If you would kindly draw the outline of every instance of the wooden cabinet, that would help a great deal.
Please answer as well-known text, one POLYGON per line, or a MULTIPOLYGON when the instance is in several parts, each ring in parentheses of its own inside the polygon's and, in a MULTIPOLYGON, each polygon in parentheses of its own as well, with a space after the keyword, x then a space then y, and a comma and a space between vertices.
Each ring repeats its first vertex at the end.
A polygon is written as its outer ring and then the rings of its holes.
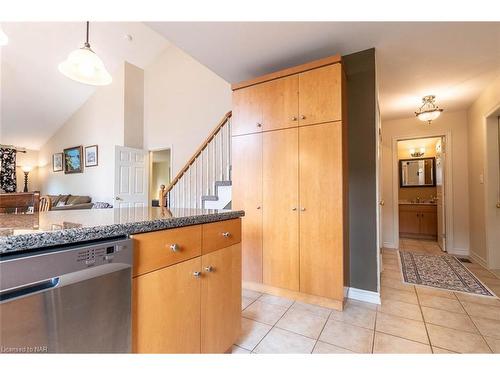
POLYGON ((262 169, 262 133, 232 137, 232 144, 233 153, 232 160, 232 207, 239 210, 240 209, 245 211, 245 216, 241 223, 242 249, 242 261, 243 265, 242 274, 243 279, 248 281, 262 283, 262 169))
POLYGON ((305 293, 324 296, 335 299, 343 299, 343 277, 342 252, 331 249, 343 249, 343 206, 344 194, 342 186, 343 167, 342 138, 342 122, 301 127, 299 131, 299 164, 300 174, 299 178, 300 196, 300 291, 305 293))
POLYGON ((233 95, 232 126, 232 135, 239 135, 260 132, 262 131, 262 91, 260 86, 251 86, 244 90, 239 91, 233 95))
POLYGON ((298 128, 288 129, 265 133, 263 140, 263 283, 291 290, 299 290, 298 211, 298 128))
MULTIPOLYGON (((190 259, 133 277, 133 300, 132 330, 133 352, 140 353, 222 353, 228 350, 236 340, 240 332, 241 310, 241 243, 236 243, 225 245, 213 239, 212 233, 216 233, 222 228, 230 227, 236 235, 227 241, 239 241, 240 219, 182 228, 187 229, 199 228, 200 232, 208 234, 201 241, 199 248, 210 249, 203 255, 198 255, 190 259)), ((151 239, 142 234, 133 237, 135 243, 141 241, 141 256, 148 251, 148 258, 156 255, 153 244, 146 244, 146 239, 151 239)), ((153 233, 166 237, 170 236, 170 232, 179 233, 177 228, 153 233)), ((161 247, 162 251, 169 251, 161 247)), ((177 242, 182 242, 172 237, 177 242)))
POLYGON ((434 205, 421 205, 417 204, 413 205, 409 204, 399 204, 399 229, 400 237, 431 239, 437 239, 437 207, 434 205))
POLYGON ((298 126, 298 105, 299 101, 298 94, 298 76, 295 75, 270 81, 262 84, 260 87, 263 103, 262 101, 262 127, 263 131, 282 129, 298 126))
POLYGON ((299 125, 307 125, 341 120, 342 111, 341 102, 341 79, 342 77, 340 64, 336 64, 312 70, 299 74, 299 125))
POLYGON ((308 302, 324 304, 329 307, 342 308, 348 268, 347 224, 348 218, 347 212, 346 133, 342 101, 343 74, 340 58, 332 57, 274 73, 233 86, 234 102, 239 105, 233 109, 238 113, 233 119, 233 126, 237 130, 232 142, 234 208, 245 208, 246 215, 243 219, 243 277, 248 287, 308 302), (241 99, 247 92, 259 92, 262 111, 262 128, 259 134, 240 136, 240 129, 249 129, 240 119, 245 110, 240 107, 241 99), (259 214, 254 206, 261 207, 259 214))
POLYGON ((201 352, 206 353, 222 353, 232 346, 237 339, 241 324, 241 247, 239 243, 208 254, 202 257, 202 268, 204 272, 201 282, 202 287, 201 294, 201 352))

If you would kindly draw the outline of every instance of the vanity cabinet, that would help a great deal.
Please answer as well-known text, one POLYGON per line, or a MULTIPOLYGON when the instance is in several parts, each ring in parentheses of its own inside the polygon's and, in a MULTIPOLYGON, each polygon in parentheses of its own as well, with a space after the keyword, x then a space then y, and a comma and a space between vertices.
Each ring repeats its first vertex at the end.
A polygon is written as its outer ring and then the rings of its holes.
POLYGON ((348 285, 347 206, 347 125, 343 90, 345 78, 340 57, 331 57, 306 64, 233 85, 233 132, 232 136, 233 208, 246 210, 243 220, 243 279, 247 288, 339 309, 343 308, 344 286, 348 285), (248 126, 247 118, 262 119, 260 126, 248 126), (260 106, 242 99, 253 96, 261 99, 260 106), (251 111, 259 112, 250 116, 251 111))
POLYGON ((135 246, 133 288, 132 332, 133 352, 138 353, 222 353, 230 349, 239 335, 241 318, 241 232, 240 219, 225 221, 134 235, 132 236, 135 246))
POLYGON ((437 239, 437 205, 411 204, 399 204, 399 227, 400 237, 427 239, 437 239))

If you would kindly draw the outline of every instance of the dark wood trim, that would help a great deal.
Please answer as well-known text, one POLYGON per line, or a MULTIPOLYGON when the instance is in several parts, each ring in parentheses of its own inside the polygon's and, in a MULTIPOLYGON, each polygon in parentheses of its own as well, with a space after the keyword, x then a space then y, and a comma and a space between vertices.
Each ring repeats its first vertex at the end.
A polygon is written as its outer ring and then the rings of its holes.
POLYGON ((399 176, 400 188, 406 188, 425 187, 435 187, 436 185, 436 162, 435 157, 427 157, 425 158, 400 159, 399 162, 399 176), (432 160, 432 172, 433 184, 429 185, 403 185, 402 176, 402 164, 403 162, 412 161, 417 161, 420 160, 432 160))
POLYGON ((271 73, 255 78, 247 80, 237 83, 231 85, 232 91, 237 90, 246 87, 269 81, 303 72, 325 66, 341 62, 341 56, 339 55, 332 56, 310 62, 300 65, 288 68, 275 72, 271 73))

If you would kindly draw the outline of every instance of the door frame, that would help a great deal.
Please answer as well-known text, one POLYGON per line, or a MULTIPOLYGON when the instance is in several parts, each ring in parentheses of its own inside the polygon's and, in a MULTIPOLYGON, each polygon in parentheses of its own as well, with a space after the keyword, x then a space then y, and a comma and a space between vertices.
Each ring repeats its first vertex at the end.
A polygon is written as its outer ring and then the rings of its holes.
MULTIPOLYGON (((498 126, 498 121, 497 117, 500 116, 500 101, 493 108, 483 116, 484 132, 484 140, 485 144, 483 149, 484 167, 483 173, 484 177, 484 194, 485 198, 483 203, 484 207, 485 232, 486 258, 485 260, 487 268, 492 269, 496 269, 500 268, 500 254, 494 254, 494 245, 490 243, 492 235, 495 231, 493 220, 489 220, 496 214, 497 207, 493 207, 489 204, 490 192, 491 189, 496 190, 500 184, 500 181, 495 181, 491 181, 490 166, 488 155, 489 151, 487 135, 489 126, 498 126)), ((498 200, 500 197, 496 196, 498 200)), ((496 173, 500 173, 498 170, 496 173)))
POLYGON ((151 189, 152 185, 153 163, 153 157, 152 153, 155 152, 161 151, 170 150, 170 164, 169 162, 170 174, 169 178, 171 182, 172 181, 173 175, 173 171, 172 167, 173 163, 173 146, 171 145, 167 145, 162 147, 152 148, 147 150, 149 158, 148 167, 148 180, 149 184, 148 199, 150 206, 151 204, 152 198, 151 189))
POLYGON ((392 178, 393 192, 392 196, 393 210, 393 230, 394 246, 399 250, 399 169, 398 150, 397 145, 399 141, 428 138, 441 137, 445 140, 445 144, 446 150, 444 184, 445 200, 444 204, 445 218, 445 238, 447 246, 446 251, 451 254, 454 252, 453 231, 453 198, 452 153, 452 136, 451 131, 430 131, 424 135, 418 134, 392 137, 392 146, 391 150, 392 160, 392 178))

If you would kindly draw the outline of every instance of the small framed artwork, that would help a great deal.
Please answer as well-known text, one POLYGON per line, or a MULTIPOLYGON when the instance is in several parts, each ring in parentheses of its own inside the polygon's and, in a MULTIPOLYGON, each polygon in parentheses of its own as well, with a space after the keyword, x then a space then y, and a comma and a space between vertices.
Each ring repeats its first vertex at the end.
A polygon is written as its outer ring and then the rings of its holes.
POLYGON ((58 172, 63 171, 63 153, 57 153, 53 154, 53 172, 58 172))
POLYGON ((80 173, 84 172, 83 171, 83 159, 82 161, 83 147, 81 146, 77 146, 75 147, 67 148, 63 150, 64 158, 63 162, 64 164, 64 174, 80 173))
POLYGON ((85 167, 91 167, 98 166, 98 146, 96 145, 91 145, 93 146, 89 146, 85 147, 85 167))

